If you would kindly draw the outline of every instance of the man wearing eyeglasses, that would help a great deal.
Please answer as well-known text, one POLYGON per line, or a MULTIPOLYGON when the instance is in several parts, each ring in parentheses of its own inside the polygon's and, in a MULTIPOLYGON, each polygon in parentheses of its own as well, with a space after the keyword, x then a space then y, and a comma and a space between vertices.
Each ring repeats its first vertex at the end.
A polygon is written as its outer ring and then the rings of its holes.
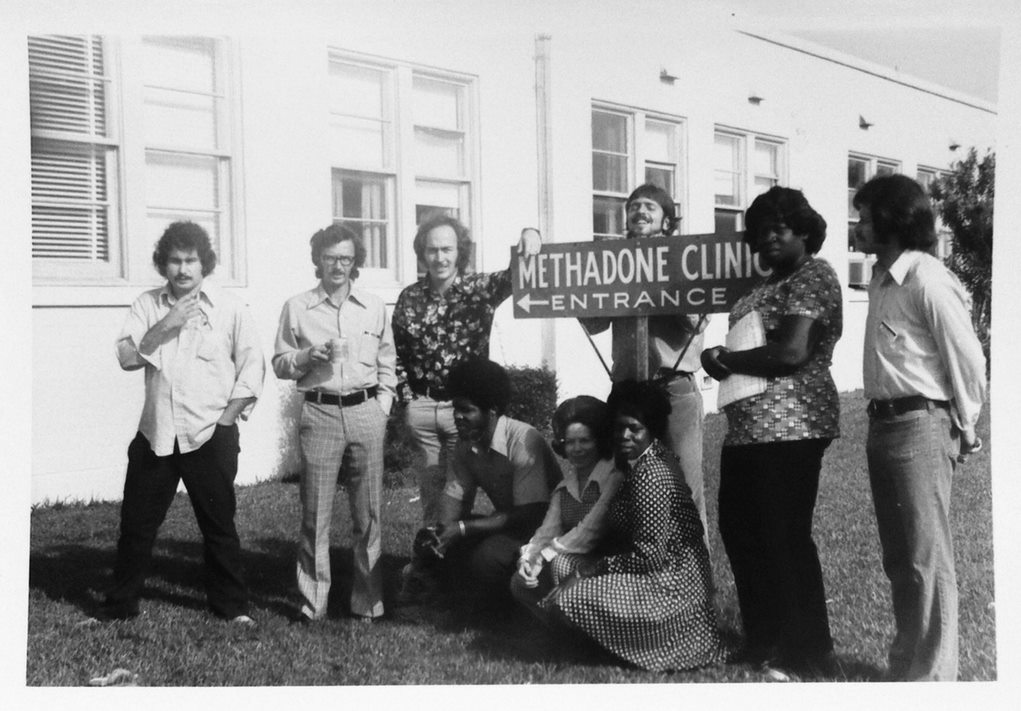
POLYGON ((367 622, 383 615, 380 520, 384 440, 387 418, 396 392, 395 351, 391 326, 382 299, 353 286, 367 253, 359 235, 336 223, 318 232, 311 239, 311 256, 320 282, 315 288, 292 297, 284 305, 275 342, 274 371, 278 378, 296 380, 298 390, 304 394, 299 439, 304 465, 300 480, 300 496, 303 510, 297 566, 297 582, 302 601, 297 621, 307 622, 326 616, 331 577, 329 549, 330 527, 337 482, 343 466, 354 530, 353 571, 350 611, 353 616, 367 622))

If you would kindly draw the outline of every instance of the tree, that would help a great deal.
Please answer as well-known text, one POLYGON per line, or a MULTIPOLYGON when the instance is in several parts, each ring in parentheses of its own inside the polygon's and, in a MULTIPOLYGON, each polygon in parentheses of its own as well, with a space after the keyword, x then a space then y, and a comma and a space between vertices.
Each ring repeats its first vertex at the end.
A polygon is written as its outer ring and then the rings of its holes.
POLYGON ((951 171, 931 183, 931 195, 944 224, 953 234, 952 252, 945 260, 946 265, 961 281, 972 296, 972 319, 985 353, 988 365, 990 353, 991 283, 992 272, 995 153, 988 151, 980 160, 974 147, 969 150, 965 159, 954 163, 951 171))

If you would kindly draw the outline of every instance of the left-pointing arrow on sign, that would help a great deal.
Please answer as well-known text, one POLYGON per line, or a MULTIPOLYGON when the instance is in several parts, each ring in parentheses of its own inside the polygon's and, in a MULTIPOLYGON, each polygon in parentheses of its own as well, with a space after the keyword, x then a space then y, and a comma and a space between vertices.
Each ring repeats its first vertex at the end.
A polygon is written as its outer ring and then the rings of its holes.
POLYGON ((547 300, 540 300, 532 299, 529 293, 525 293, 517 302, 517 306, 524 310, 528 314, 532 306, 548 306, 550 302, 547 300))

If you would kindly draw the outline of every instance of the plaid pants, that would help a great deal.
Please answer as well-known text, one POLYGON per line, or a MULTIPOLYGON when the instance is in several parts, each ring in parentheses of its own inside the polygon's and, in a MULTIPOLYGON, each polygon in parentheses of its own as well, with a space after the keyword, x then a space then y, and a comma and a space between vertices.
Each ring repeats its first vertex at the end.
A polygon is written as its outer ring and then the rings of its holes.
POLYGON ((300 479, 300 493, 303 511, 297 565, 297 583, 302 599, 301 613, 313 619, 325 617, 331 580, 329 547, 331 522, 338 478, 343 464, 353 526, 353 577, 350 608, 353 615, 376 617, 383 615, 381 553, 381 497, 386 416, 374 399, 358 405, 345 407, 304 402, 300 422, 300 445, 305 466, 300 479))

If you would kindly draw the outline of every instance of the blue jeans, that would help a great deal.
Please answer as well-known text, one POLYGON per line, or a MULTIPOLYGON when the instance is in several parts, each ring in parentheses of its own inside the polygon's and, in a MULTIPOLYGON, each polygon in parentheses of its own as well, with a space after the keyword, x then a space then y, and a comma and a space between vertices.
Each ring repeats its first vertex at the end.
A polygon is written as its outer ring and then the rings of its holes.
POLYGON ((421 455, 417 473, 424 525, 434 524, 439 520, 440 506, 454 447, 458 437, 453 415, 453 407, 451 401, 438 401, 428 397, 420 396, 408 403, 406 410, 406 421, 421 455))
POLYGON ((909 411, 899 416, 870 419, 867 447, 870 480, 883 556, 883 567, 891 585, 896 634, 889 652, 889 677, 896 680, 956 680, 958 665, 958 599, 949 516, 951 485, 958 449, 958 435, 946 409, 909 411))

